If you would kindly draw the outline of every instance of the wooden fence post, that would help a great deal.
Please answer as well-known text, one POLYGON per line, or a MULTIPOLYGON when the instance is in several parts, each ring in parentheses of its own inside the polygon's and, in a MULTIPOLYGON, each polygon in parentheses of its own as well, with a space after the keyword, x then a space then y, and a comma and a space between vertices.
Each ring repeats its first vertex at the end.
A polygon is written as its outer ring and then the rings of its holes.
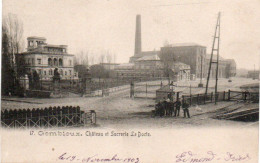
POLYGON ((96 114, 95 110, 91 110, 91 124, 96 124, 96 114))
POLYGON ((219 96, 219 92, 216 92, 215 95, 215 105, 218 100, 219 96))
POLYGON ((228 91, 228 101, 230 101, 230 95, 231 91, 229 89, 228 91))
POLYGON ((211 92, 211 102, 213 102, 213 92, 211 92))
POLYGON ((199 99, 199 94, 197 94, 197 104, 200 104, 199 99))
POLYGON ((206 104, 206 102, 207 94, 204 94, 204 104, 206 104))
POLYGON ((147 97, 147 82, 146 84, 146 99, 147 97))

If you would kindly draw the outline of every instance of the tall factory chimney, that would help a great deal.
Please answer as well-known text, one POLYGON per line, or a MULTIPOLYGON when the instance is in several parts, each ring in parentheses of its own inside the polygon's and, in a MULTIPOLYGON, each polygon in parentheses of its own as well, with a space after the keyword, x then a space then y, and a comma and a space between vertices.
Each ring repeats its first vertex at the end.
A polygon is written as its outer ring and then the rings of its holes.
POLYGON ((136 26, 135 41, 135 51, 134 56, 138 56, 138 54, 140 54, 142 50, 141 39, 141 15, 137 15, 136 18, 136 26))

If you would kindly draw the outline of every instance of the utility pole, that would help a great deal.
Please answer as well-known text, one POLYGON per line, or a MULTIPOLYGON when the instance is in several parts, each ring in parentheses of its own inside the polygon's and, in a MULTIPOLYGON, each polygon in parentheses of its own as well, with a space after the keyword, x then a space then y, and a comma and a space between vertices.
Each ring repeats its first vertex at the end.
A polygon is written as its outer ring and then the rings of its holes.
POLYGON ((255 78, 256 74, 255 69, 255 63, 254 65, 254 69, 253 80, 255 80, 256 76, 255 78))
POLYGON ((203 87, 202 78, 203 69, 202 71, 203 65, 202 67, 203 63, 203 57, 201 55, 201 67, 200 78, 200 82, 198 86, 199 87, 203 87))
POLYGON ((213 44, 211 54, 209 65, 207 80, 206 89, 205 94, 207 94, 209 81, 210 77, 210 75, 212 63, 215 63, 216 65, 216 75, 215 92, 215 105, 218 97, 217 96, 218 74, 218 70, 219 60, 219 52, 220 36, 220 15, 221 15, 219 11, 218 15, 215 31, 213 42, 213 44), (213 56, 215 51, 217 52, 217 56, 216 61, 211 61, 213 60, 213 56), (216 46, 215 44, 217 43, 217 47, 214 46, 216 46), (217 38, 217 41, 216 40, 217 38))

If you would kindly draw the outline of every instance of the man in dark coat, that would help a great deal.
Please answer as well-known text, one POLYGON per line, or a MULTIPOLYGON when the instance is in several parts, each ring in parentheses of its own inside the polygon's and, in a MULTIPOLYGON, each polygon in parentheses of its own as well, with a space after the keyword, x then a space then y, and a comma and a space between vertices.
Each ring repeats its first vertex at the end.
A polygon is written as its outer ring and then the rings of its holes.
POLYGON ((191 106, 185 101, 183 104, 182 108, 183 108, 184 113, 184 117, 185 119, 187 114, 188 118, 190 118, 189 110, 189 106, 191 106))
POLYGON ((168 103, 164 97, 162 104, 162 115, 165 116, 166 114, 168 103))
POLYGON ((175 104, 176 108, 174 112, 174 116, 179 116, 179 114, 181 106, 181 103, 178 99, 175 104))

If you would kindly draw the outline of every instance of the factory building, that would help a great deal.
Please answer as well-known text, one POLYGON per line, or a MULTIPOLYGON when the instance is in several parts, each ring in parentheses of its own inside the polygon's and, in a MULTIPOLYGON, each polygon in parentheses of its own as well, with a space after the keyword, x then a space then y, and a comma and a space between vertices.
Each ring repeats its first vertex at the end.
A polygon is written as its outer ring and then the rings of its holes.
MULTIPOLYGON (((236 64, 234 60, 232 59, 224 59, 224 58, 220 56, 219 58, 218 73, 218 77, 221 78, 225 78, 234 77, 236 74, 236 64)), ((216 64, 213 63, 211 67, 210 78, 215 78, 216 76, 216 64)), ((206 63, 205 67, 208 73, 209 66, 210 60, 210 54, 207 54, 206 57, 206 63)), ((215 55, 213 55, 212 61, 215 62, 217 61, 217 56, 215 55)))
POLYGON ((181 62, 186 64, 190 66, 191 70, 191 72, 190 73, 195 75, 198 78, 200 78, 202 74, 203 79, 206 75, 205 66, 204 67, 206 60, 206 47, 195 43, 181 43, 179 44, 172 44, 161 48, 161 59, 167 61, 177 62, 181 62), (201 70, 202 68, 202 72, 201 70))
MULTIPOLYGON (((122 76, 129 76, 141 77, 145 76, 152 77, 166 77, 168 73, 165 73, 166 65, 167 65, 171 76, 172 74, 176 80, 183 80, 199 78, 206 78, 208 74, 208 70, 209 66, 210 56, 206 54, 207 50, 205 46, 195 43, 186 43, 172 44, 162 47, 161 47, 160 51, 142 51, 141 30, 141 16, 137 14, 136 18, 135 45, 134 56, 130 57, 129 64, 118 65, 115 70, 122 76), (155 61, 154 58, 158 58, 155 61)), ((226 78, 231 77, 236 75, 236 62, 232 59, 225 59, 220 56, 219 63, 219 78, 226 78)), ((216 77, 216 65, 212 64, 211 77, 216 77)), ((212 61, 216 60, 214 57, 212 61)))

